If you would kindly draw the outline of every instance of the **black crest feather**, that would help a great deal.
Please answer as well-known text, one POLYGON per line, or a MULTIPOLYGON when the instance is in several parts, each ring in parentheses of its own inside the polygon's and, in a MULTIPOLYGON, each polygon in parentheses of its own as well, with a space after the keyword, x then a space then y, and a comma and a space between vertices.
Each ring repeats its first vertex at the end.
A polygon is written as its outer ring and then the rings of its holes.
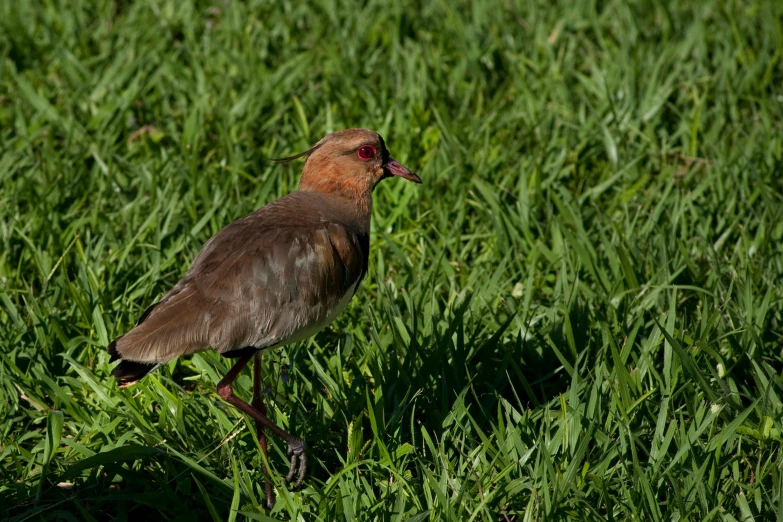
POLYGON ((308 150, 291 156, 280 158, 274 158, 270 160, 274 162, 279 163, 291 161, 299 158, 308 156, 316 150, 323 144, 323 140, 322 140, 308 150))

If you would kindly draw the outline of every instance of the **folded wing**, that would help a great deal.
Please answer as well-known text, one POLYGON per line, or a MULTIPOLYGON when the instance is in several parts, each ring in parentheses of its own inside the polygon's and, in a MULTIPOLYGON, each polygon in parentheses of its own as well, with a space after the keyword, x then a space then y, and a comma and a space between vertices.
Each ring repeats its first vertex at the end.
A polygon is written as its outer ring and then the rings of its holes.
MULTIPOLYGON (((108 348, 113 359, 148 365, 148 370, 179 356, 212 348, 225 356, 246 348, 261 349, 301 339, 326 326, 347 303, 366 272, 368 243, 367 236, 348 225, 322 218, 308 221, 292 217, 289 223, 270 225, 268 215, 257 213, 230 224, 205 244, 187 274, 160 301, 149 308, 131 331, 115 340, 108 348)), ((122 364, 115 369, 118 375, 123 373, 122 364)), ((126 364, 131 374, 139 373, 126 364)))

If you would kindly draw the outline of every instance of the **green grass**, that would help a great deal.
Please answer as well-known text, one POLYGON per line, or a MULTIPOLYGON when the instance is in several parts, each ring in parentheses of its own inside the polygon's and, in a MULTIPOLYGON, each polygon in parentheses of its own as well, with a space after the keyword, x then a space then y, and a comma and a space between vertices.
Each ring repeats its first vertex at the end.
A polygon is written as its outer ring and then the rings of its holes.
MULTIPOLYGON (((369 2, 314 2, 141 0, 136 2, 0 0, 0 500, 8 520, 302 520, 465 521, 670 520, 783 521, 783 335, 783 2, 723 0, 694 2, 625 1, 369 2), (347 310, 325 331, 308 341, 263 355, 267 400, 275 422, 310 441, 310 471, 302 490, 287 491, 285 445, 273 439, 270 452, 277 503, 272 511, 263 508, 263 472, 251 423, 217 397, 215 385, 229 365, 211 351, 170 363, 133 388, 117 390, 104 347, 182 275, 205 240, 233 220, 296 188, 301 162, 278 166, 266 158, 300 152, 331 129, 364 126, 381 132, 395 157, 421 174, 423 186, 389 179, 375 193, 370 274, 347 310)), ((237 386, 249 398, 250 373, 237 386)))

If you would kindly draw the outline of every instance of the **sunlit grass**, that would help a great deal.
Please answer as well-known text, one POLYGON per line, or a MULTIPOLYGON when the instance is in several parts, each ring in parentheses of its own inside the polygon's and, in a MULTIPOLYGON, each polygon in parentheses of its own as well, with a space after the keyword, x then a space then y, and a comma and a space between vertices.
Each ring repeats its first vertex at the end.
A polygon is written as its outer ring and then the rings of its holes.
MULTIPOLYGON (((783 520, 781 315, 783 311, 783 3, 777 2, 393 2, 308 2, 74 1, 65 3, 0 1, 0 495, 9 520, 354 520, 413 521, 438 520, 783 520), (302 490, 287 491, 285 445, 273 439, 270 450, 277 504, 265 510, 261 462, 251 423, 219 399, 214 388, 230 363, 210 352, 171 362, 132 388, 117 390, 104 347, 182 275, 203 242, 231 221, 296 188, 301 163, 279 166, 266 159, 301 151, 329 131, 355 125, 379 130, 395 158, 421 174, 423 186, 387 180, 375 192, 370 274, 346 312, 313 340, 263 355, 267 400, 276 423, 308 440, 311 466, 302 490)), ((250 373, 237 381, 241 394, 250 397, 250 373)))

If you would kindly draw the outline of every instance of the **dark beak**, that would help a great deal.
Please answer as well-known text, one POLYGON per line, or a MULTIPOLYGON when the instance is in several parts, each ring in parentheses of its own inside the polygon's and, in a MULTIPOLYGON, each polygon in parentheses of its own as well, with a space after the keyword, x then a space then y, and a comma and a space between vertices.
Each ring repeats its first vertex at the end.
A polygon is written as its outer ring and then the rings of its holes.
POLYGON ((385 173, 390 176, 397 176, 421 185, 422 181, 419 176, 409 170, 409 169, 402 165, 392 158, 389 158, 387 162, 383 166, 385 173))

